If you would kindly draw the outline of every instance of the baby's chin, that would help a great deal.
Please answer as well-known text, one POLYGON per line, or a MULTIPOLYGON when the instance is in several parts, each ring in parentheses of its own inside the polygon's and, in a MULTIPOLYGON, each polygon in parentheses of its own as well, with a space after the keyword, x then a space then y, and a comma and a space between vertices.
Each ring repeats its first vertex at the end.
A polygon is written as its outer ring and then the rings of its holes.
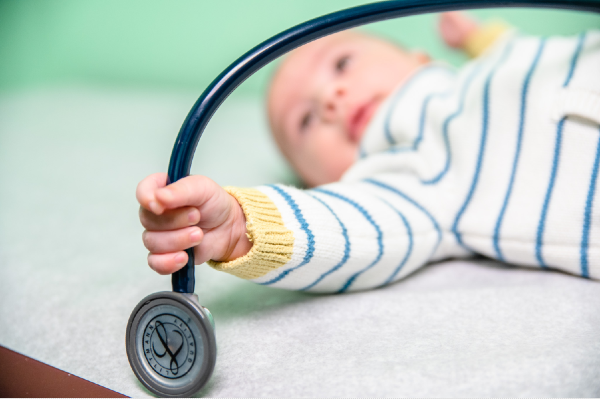
POLYGON ((312 173, 299 174, 304 183, 311 188, 340 181, 347 170, 353 165, 357 158, 353 156, 347 159, 341 160, 337 164, 322 168, 318 171, 312 171, 312 173))

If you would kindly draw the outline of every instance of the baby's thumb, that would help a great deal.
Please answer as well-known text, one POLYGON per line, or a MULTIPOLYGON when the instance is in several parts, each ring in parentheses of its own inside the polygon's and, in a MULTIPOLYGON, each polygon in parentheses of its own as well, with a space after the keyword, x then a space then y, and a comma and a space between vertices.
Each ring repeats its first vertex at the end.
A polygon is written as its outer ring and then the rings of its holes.
POLYGON ((172 209, 189 206, 201 207, 204 203, 208 201, 215 191, 215 187, 221 188, 211 180, 203 176, 189 176, 180 180, 165 187, 158 189, 155 194, 157 201, 166 209, 172 209))
POLYGON ((167 173, 157 173, 148 176, 139 183, 136 189, 136 198, 142 207, 156 214, 160 214, 164 211, 164 207, 157 201, 155 195, 156 191, 166 186, 167 177, 167 173))

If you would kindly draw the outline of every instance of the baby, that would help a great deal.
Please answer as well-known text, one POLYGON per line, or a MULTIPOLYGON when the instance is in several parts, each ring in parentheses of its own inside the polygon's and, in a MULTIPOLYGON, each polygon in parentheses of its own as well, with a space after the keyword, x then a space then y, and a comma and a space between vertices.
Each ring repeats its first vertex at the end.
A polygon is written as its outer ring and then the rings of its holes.
POLYGON ((137 194, 150 267, 161 274, 170 274, 187 264, 185 249, 194 246, 196 264, 208 262, 212 267, 264 285, 317 292, 340 292, 376 287, 398 280, 430 261, 477 253, 519 265, 558 269, 586 277, 600 278, 600 211, 595 193, 600 157, 600 32, 589 32, 574 38, 519 37, 496 26, 482 27, 461 13, 445 13, 439 21, 444 42, 479 57, 458 71, 431 60, 425 53, 408 51, 384 40, 353 31, 332 35, 297 49, 285 59, 273 79, 268 96, 269 121, 277 144, 311 190, 274 185, 248 189, 220 186, 204 176, 190 176, 166 187, 166 174, 151 175, 138 184, 137 194))

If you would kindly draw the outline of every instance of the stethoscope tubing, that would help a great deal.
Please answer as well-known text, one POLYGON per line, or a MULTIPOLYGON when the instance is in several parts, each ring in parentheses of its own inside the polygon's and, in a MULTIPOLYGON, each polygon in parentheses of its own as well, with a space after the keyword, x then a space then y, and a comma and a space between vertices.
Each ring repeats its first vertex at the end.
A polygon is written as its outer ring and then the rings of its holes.
MULTIPOLYGON (((406 16, 429 13, 469 9, 521 7, 564 9, 583 11, 600 12, 600 0, 530 0, 526 1, 468 0, 394 0, 363 5, 339 11, 313 19, 293 27, 261 43, 237 59, 214 80, 202 94, 191 109, 180 130, 173 149, 168 170, 168 183, 174 182, 189 175, 192 162, 198 142, 207 124, 220 105, 238 86, 255 72, 273 60, 298 47, 325 36, 351 28, 374 22, 406 16)), ((195 285, 193 248, 186 250, 189 258, 186 266, 172 275, 173 292, 193 293, 195 285)))

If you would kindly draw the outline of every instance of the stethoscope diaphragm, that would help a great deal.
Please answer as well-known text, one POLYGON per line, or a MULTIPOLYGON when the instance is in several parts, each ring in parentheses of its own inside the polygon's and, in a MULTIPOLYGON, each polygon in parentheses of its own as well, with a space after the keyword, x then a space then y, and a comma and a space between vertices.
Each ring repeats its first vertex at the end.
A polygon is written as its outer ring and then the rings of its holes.
POLYGON ((136 306, 129 319, 126 335, 126 347, 128 359, 135 374, 145 387, 155 394, 170 397, 188 397, 193 395, 205 385, 213 372, 216 360, 216 343, 212 316, 208 310, 200 305, 195 294, 185 294, 173 292, 160 292, 147 296, 136 306))

